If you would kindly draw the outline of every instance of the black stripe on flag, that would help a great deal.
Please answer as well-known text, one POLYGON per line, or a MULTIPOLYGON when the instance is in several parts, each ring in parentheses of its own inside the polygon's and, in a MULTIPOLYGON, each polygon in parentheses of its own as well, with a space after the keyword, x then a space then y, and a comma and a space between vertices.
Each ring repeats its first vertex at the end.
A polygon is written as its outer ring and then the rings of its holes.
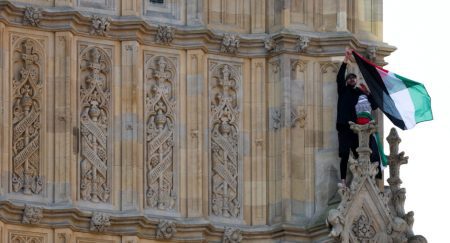
POLYGON ((390 96, 384 83, 381 77, 376 69, 375 64, 370 63, 355 52, 352 53, 360 70, 370 90, 373 99, 378 106, 382 111, 391 121, 395 125, 405 131, 406 126, 399 112, 396 107, 394 102, 390 96))

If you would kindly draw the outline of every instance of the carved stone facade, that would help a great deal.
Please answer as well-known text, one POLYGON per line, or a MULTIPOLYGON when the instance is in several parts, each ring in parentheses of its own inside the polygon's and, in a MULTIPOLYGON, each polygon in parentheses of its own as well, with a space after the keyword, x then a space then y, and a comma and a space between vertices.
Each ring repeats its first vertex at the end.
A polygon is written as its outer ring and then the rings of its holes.
POLYGON ((156 56, 149 54, 146 57, 145 85, 146 86, 145 101, 145 126, 146 130, 145 137, 145 146, 146 156, 145 160, 147 185, 146 186, 146 207, 162 210, 172 210, 176 209, 177 195, 176 187, 174 183, 176 172, 175 168, 177 163, 175 151, 177 139, 175 125, 177 121, 176 117, 177 115, 176 96, 178 75, 176 65, 177 59, 163 56, 156 56))
POLYGON ((240 120, 241 104, 240 97, 241 73, 237 67, 222 63, 210 62, 211 77, 209 81, 210 85, 209 89, 210 93, 209 99, 210 105, 210 126, 211 131, 210 144, 211 172, 211 186, 210 191, 211 213, 216 216, 237 218, 241 216, 242 194, 241 176, 242 160, 239 150, 240 138, 240 120))
POLYGON ((42 174, 42 152, 41 143, 43 142, 41 130, 43 125, 41 120, 44 102, 43 103, 44 81, 41 74, 45 65, 42 60, 44 58, 42 48, 38 42, 34 40, 26 38, 22 38, 17 40, 14 44, 13 55, 14 70, 12 82, 12 169, 12 178, 11 180, 13 192, 20 192, 26 195, 38 194, 42 191, 44 184, 42 174))
POLYGON ((79 98, 80 108, 80 146, 81 150, 80 157, 80 199, 96 203, 101 202, 108 203, 111 195, 110 157, 111 146, 109 140, 112 108, 111 105, 111 73, 112 64, 105 50, 95 46, 80 45, 82 49, 80 54, 80 94, 79 98))
MULTIPOLYGON (((354 241, 372 239, 385 229, 393 231, 387 236, 419 241, 424 239, 412 232, 414 214, 403 210, 405 191, 401 186, 396 163, 391 162, 390 189, 380 196, 369 175, 375 168, 352 164, 355 187, 345 190, 337 187, 338 175, 337 136, 335 126, 337 96, 335 78, 346 47, 368 54, 380 64, 395 48, 382 42, 382 21, 371 23, 366 16, 381 16, 381 0, 365 1, 348 1, 347 8, 330 1, 296 0, 287 1, 271 0, 54 0, 0 1, 0 239, 16 242, 136 243, 141 242, 256 242, 330 242, 334 237, 351 234, 354 241), (351 200, 361 198, 368 202, 352 212, 353 203, 346 204, 352 217, 338 207, 330 212, 329 223, 333 225, 331 237, 323 219, 339 200, 338 191, 351 200), (395 219, 373 213, 374 206, 393 214, 395 219)), ((401 164, 406 158, 394 153, 390 159, 401 164)))

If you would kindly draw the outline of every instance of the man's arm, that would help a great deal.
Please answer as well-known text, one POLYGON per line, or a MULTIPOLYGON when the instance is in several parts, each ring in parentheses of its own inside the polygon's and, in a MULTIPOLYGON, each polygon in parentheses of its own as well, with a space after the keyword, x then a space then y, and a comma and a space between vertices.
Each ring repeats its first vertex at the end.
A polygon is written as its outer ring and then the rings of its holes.
POLYGON ((342 93, 341 92, 345 87, 345 81, 346 83, 345 77, 346 69, 349 59, 352 54, 352 50, 351 49, 347 49, 345 55, 345 57, 342 63, 338 72, 336 81, 338 86, 338 93, 342 93))
POLYGON ((378 107, 378 106, 375 102, 372 95, 371 94, 368 90, 365 84, 363 83, 361 83, 360 86, 360 90, 367 96, 369 101, 371 105, 372 110, 376 110, 378 107))

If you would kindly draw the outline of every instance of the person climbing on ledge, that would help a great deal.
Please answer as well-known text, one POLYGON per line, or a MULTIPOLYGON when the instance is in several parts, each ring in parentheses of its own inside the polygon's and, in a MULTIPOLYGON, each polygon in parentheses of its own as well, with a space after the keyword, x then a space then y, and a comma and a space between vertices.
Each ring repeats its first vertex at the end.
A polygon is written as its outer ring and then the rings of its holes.
POLYGON ((356 150, 358 146, 358 136, 350 128, 349 121, 356 123, 357 117, 355 107, 361 94, 367 96, 373 110, 378 108, 373 101, 372 103, 372 98, 365 86, 357 87, 357 78, 356 74, 352 73, 345 75, 348 62, 352 54, 352 50, 347 48, 343 63, 342 63, 337 75, 337 89, 338 95, 336 128, 338 132, 339 151, 340 163, 340 173, 343 186, 346 186, 346 182, 347 166, 350 154, 350 149, 356 158, 358 157, 356 150))

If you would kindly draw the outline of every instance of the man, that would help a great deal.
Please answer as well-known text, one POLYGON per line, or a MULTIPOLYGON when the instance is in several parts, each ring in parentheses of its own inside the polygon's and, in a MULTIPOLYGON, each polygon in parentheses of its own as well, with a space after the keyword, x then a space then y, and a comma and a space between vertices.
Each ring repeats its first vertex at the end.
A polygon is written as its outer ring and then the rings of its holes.
POLYGON ((350 128, 349 121, 356 122, 357 117, 355 107, 358 101, 359 95, 366 94, 368 97, 373 110, 377 108, 372 101, 372 99, 368 92, 366 87, 362 84, 360 89, 356 86, 357 82, 357 77, 354 73, 350 73, 345 76, 347 64, 352 54, 352 50, 346 50, 346 55, 337 75, 337 88, 338 92, 337 115, 336 128, 338 132, 339 152, 339 157, 341 158, 340 165, 341 182, 345 187, 346 183, 347 165, 351 149, 354 156, 358 157, 356 150, 358 146, 358 136, 350 128))

